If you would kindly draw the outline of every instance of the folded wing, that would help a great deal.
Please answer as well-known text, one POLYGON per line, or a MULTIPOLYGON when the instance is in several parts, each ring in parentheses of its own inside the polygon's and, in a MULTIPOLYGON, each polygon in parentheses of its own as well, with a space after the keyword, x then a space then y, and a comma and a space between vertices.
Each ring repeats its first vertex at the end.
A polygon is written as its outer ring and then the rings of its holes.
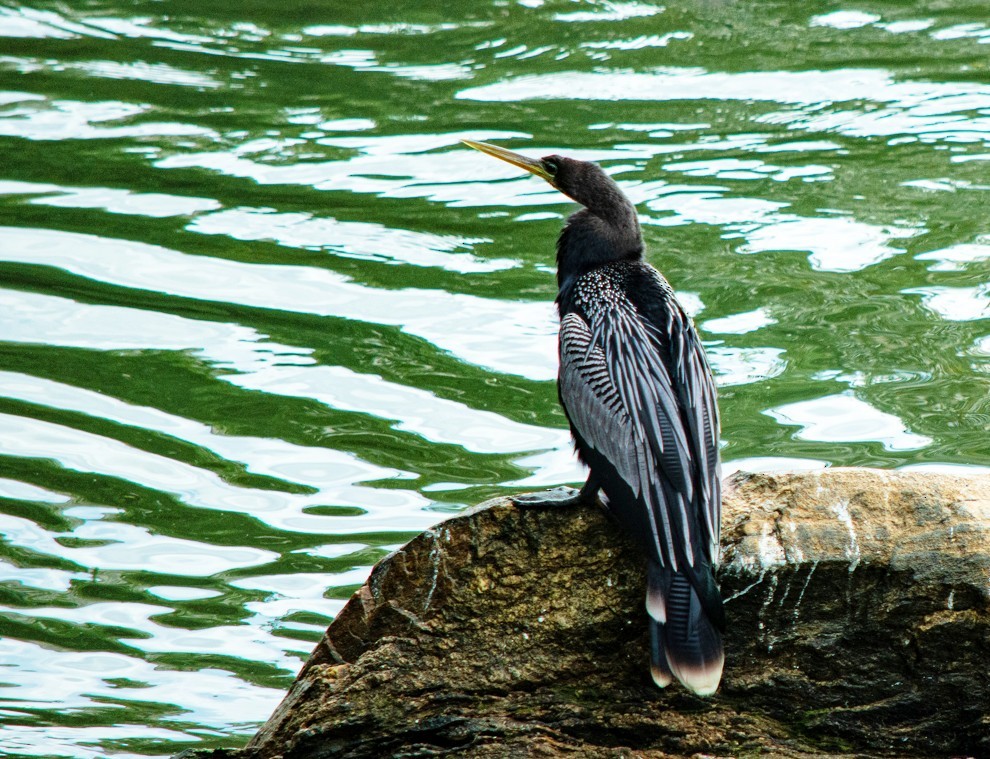
POLYGON ((574 311, 562 318, 560 336, 560 395, 569 419, 585 443, 609 461, 648 514, 648 522, 659 563, 675 571, 694 565, 701 551, 709 564, 717 563, 719 531, 718 419, 714 385, 700 342, 687 316, 671 298, 666 323, 655 324, 642 316, 628 299, 615 299, 588 315, 574 311))

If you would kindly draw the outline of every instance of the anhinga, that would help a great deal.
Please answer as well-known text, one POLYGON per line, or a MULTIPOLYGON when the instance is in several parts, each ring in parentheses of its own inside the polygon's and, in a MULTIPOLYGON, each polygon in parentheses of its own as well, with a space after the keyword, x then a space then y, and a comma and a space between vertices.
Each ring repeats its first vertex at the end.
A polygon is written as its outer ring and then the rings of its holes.
POLYGON ((536 160, 487 143, 464 140, 465 144, 536 175, 584 207, 570 216, 557 241, 558 310, 560 315, 558 392, 581 460, 591 469, 580 498, 593 501, 601 489, 615 518, 643 547, 648 558, 646 607, 650 618, 652 678, 662 688, 675 678, 700 696, 716 692, 724 662, 721 632, 724 628, 724 608, 712 571, 718 562, 721 508, 718 415, 715 386, 698 334, 665 278, 643 259, 643 241, 635 207, 610 177, 596 164, 555 155, 536 160))

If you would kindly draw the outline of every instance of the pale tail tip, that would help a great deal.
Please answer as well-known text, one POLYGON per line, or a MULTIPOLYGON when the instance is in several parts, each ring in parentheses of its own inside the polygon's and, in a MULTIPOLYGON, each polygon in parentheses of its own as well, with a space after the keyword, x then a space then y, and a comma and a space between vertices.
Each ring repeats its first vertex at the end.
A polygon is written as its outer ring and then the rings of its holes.
POLYGON ((665 667, 651 666, 651 675, 654 682, 659 688, 666 688, 673 680, 672 674, 665 667))
POLYGON ((661 624, 666 623, 666 611, 665 602, 661 592, 657 589, 651 589, 647 592, 646 599, 646 610, 650 617, 655 621, 661 624))
POLYGON ((678 667, 676 674, 683 685, 698 696, 705 697, 713 695, 717 690, 721 679, 724 661, 724 657, 719 657, 716 661, 710 662, 707 666, 693 667, 678 667))

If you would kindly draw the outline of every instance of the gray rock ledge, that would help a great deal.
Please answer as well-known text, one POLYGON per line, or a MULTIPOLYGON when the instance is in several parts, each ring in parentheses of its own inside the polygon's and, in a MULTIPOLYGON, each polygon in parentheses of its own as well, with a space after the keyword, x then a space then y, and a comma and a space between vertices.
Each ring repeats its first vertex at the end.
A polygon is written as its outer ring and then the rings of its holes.
POLYGON ((588 508, 526 509, 499 498, 446 521, 382 560, 328 629, 280 706, 243 751, 185 752, 187 756, 248 759, 350 759, 392 757, 693 757, 990 756, 990 478, 845 469, 797 474, 740 474, 726 481, 720 580, 728 614, 725 675, 718 695, 702 701, 676 686, 659 691, 648 679, 642 559, 604 515, 588 508))

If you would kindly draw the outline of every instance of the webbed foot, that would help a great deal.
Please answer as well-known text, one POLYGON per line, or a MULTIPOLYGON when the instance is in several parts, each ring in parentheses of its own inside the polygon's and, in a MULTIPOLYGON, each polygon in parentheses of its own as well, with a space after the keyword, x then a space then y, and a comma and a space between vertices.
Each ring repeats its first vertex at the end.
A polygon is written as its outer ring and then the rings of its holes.
POLYGON ((593 477, 589 476, 588 482, 579 490, 566 486, 561 486, 536 493, 530 493, 512 497, 513 502, 518 506, 525 508, 548 508, 571 507, 580 505, 597 507, 608 512, 607 501, 603 503, 599 498, 599 485, 593 477))
POLYGON ((533 493, 520 494, 510 497, 514 504, 521 508, 550 508, 573 507, 582 503, 582 491, 565 486, 555 488, 533 493))

